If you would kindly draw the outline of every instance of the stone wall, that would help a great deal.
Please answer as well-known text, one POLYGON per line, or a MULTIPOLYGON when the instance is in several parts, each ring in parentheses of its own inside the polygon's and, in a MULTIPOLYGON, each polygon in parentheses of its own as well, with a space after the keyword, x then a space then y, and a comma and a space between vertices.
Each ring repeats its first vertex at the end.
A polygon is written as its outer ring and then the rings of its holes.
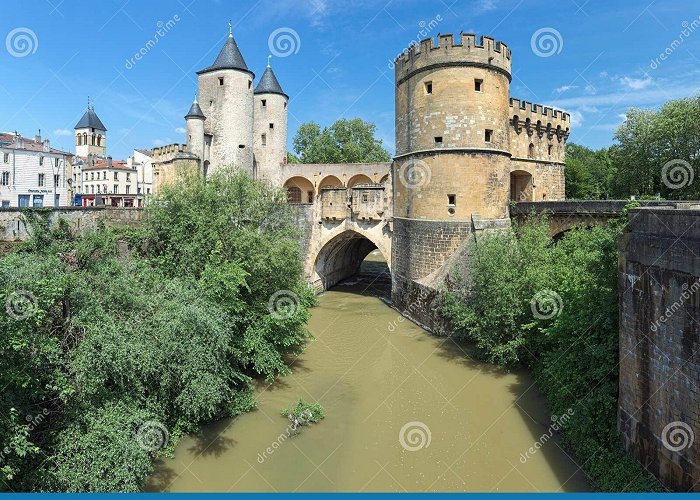
MULTIPOLYGON (((80 208, 68 208, 38 210, 37 213, 46 213, 51 223, 56 224, 59 219, 64 219, 75 232, 96 230, 100 221, 109 226, 124 225, 138 225, 142 220, 144 211, 137 209, 102 207, 80 208)), ((0 209, 0 242, 14 242, 25 241, 30 238, 30 229, 25 224, 22 214, 25 210, 11 209, 0 209)))
POLYGON ((643 208, 630 210, 628 231, 619 244, 620 345, 618 426, 625 446, 645 468, 654 474, 671 490, 700 491, 700 223, 700 210, 659 208, 643 208))

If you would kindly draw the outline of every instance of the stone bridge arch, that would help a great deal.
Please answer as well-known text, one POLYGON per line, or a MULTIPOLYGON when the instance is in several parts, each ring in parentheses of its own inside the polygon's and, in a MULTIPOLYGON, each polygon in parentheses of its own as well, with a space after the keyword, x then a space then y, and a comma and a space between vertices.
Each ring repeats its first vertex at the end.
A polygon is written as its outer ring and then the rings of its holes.
POLYGON ((316 289, 326 290, 343 280, 359 273, 361 263, 375 248, 381 252, 391 271, 391 235, 376 227, 366 229, 359 224, 351 223, 330 231, 316 244, 311 249, 307 263, 307 275, 316 289))

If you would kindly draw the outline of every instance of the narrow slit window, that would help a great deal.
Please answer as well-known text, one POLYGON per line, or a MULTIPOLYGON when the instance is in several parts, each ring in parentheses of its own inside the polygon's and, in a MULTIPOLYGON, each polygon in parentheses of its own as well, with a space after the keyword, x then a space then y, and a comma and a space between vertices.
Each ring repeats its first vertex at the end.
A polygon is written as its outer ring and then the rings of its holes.
POLYGON ((448 194, 448 205, 451 206, 455 206, 456 204, 456 195, 452 194, 448 194))
POLYGON ((433 92, 433 86, 432 82, 426 82, 425 84, 425 88, 426 94, 432 94, 433 92))
POLYGON ((219 77, 219 85, 222 86, 224 85, 224 79, 223 77, 219 77))
POLYGON ((262 134, 261 137, 262 146, 266 146, 267 141, 266 140, 266 134, 262 134))
POLYGON ((264 98, 262 101, 261 99, 261 103, 262 107, 266 107, 267 102, 264 98))
POLYGON ((485 142, 490 143, 492 142, 493 136, 493 130, 488 130, 488 128, 485 132, 485 142))
POLYGON ((274 123, 270 123, 269 125, 269 129, 272 129, 270 130, 274 129, 274 123))
POLYGON ((551 156, 553 151, 553 147, 554 146, 550 145, 548 147, 548 155, 551 156))
POLYGON ((478 92, 482 92, 483 86, 483 80, 481 79, 475 79, 475 91, 478 92))
POLYGON ((443 137, 441 136, 437 136, 434 138, 435 144, 442 144, 443 142, 443 137))

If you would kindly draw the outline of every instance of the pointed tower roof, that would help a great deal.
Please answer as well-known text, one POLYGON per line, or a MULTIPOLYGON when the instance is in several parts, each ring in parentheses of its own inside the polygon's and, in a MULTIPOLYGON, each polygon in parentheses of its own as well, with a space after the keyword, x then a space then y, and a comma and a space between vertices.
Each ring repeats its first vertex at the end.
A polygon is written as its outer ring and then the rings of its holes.
POLYGON ((232 69, 244 71, 254 76, 254 74, 249 70, 231 32, 229 35, 214 64, 198 72, 199 75, 217 70, 232 69))
POLYGON ((206 118, 202 111, 200 106, 196 97, 188 112, 184 119, 195 118, 206 119, 206 118))
POLYGON ((254 94, 278 94, 288 98, 287 94, 284 93, 271 67, 268 65, 259 82, 255 89, 254 94))
POLYGON ((88 106, 88 109, 77 124, 76 123, 75 129, 92 128, 105 131, 107 130, 106 128, 91 106, 88 106))

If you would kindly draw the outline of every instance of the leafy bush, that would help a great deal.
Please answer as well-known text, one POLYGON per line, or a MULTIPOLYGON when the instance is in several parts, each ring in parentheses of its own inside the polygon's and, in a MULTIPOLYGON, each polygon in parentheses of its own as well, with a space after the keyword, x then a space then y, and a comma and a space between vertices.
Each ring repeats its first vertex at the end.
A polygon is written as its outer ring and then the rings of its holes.
POLYGON ((309 335, 305 326, 313 298, 303 281, 300 252, 293 216, 280 193, 254 182, 245 175, 227 172, 213 176, 206 184, 196 179, 167 190, 148 212, 148 223, 142 230, 105 228, 81 237, 72 236, 65 223, 50 229, 43 214, 32 214, 33 239, 13 253, 0 258, 0 303, 12 305, 14 314, 0 314, 0 383, 5 389, 0 400, 0 412, 8 418, 0 419, 0 477, 12 490, 80 491, 138 491, 150 472, 154 456, 169 453, 178 437, 211 420, 235 416, 254 407, 251 378, 261 376, 269 380, 288 371, 284 357, 302 350, 309 335), (280 289, 297 295, 297 305, 283 314, 271 314, 269 298, 280 289), (140 431, 149 422, 168 437, 157 447, 144 446, 140 431), (124 257, 117 251, 117 240, 129 241, 133 255, 124 257))
POLYGON ((531 369, 539 386, 547 397, 553 415, 573 414, 562 426, 562 440, 577 456, 586 472, 603 491, 636 491, 657 489, 657 482, 624 452, 616 431, 618 334, 616 238, 620 230, 617 223, 607 228, 577 229, 570 231, 555 246, 550 241, 547 220, 532 217, 524 227, 515 229, 515 234, 497 234, 478 242, 463 270, 457 275, 444 312, 455 324, 457 335, 474 343, 482 358, 506 367, 526 366, 531 369))
POLYGON ((294 407, 281 410, 280 414, 286 417, 297 426, 300 425, 309 425, 313 423, 317 423, 321 420, 325 418, 324 411, 321 405, 317 403, 307 403, 301 398, 294 407))

